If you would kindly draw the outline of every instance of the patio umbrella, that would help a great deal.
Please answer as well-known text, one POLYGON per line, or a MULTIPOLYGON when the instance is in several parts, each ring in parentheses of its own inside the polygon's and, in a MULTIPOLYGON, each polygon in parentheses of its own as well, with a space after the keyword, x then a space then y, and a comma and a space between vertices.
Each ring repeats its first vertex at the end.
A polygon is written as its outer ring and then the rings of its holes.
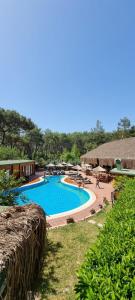
POLYGON ((47 164, 49 165, 46 165, 47 168, 51 168, 55 167, 55 165, 51 163, 47 164))
POLYGON ((94 171, 92 172, 106 172, 106 170, 100 166, 98 166, 92 170, 94 171))
POLYGON ((64 165, 60 163, 56 165, 56 167, 61 168, 65 167, 64 166, 64 165))
POLYGON ((62 165, 65 166, 68 164, 66 162, 62 162, 62 165))
POLYGON ((68 168, 69 167, 73 167, 74 166, 70 163, 67 163, 68 168))
POLYGON ((79 171, 83 170, 82 169, 80 165, 76 165, 75 167, 74 165, 74 169, 79 171))

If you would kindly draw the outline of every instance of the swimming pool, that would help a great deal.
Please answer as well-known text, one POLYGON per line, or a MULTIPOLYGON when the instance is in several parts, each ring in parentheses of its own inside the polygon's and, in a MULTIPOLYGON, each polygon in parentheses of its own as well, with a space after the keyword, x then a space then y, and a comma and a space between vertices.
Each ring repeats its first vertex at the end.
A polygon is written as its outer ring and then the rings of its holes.
POLYGON ((49 176, 47 179, 47 183, 45 179, 45 181, 35 184, 27 186, 21 187, 21 194, 17 199, 17 203, 20 205, 24 205, 24 203, 21 198, 22 196, 26 198, 26 204, 33 203, 35 203, 39 205, 43 208, 47 215, 51 216, 57 214, 62 213, 76 209, 83 205, 89 200, 90 200, 90 194, 86 191, 77 187, 63 183, 61 180, 64 176, 49 176))

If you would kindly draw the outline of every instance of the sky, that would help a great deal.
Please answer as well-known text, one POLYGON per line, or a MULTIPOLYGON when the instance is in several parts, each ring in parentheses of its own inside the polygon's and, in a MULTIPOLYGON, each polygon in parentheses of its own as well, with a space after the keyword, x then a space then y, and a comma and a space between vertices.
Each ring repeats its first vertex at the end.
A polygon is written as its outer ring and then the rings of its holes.
POLYGON ((135 0, 61 0, 0 0, 0 107, 7 109, 13 109, 26 116, 31 118, 38 126, 44 130, 48 128, 54 131, 66 132, 81 131, 89 130, 95 126, 96 120, 100 120, 104 128, 108 131, 114 130, 117 126, 119 120, 126 115, 135 125, 135 0))

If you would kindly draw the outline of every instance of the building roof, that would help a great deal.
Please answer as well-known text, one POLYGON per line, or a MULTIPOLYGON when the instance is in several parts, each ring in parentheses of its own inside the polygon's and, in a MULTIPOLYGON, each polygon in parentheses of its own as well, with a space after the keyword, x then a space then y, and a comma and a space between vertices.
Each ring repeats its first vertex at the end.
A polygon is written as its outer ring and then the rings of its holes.
POLYGON ((125 160, 135 160, 135 137, 130 137, 132 138, 120 139, 122 140, 117 140, 107 143, 101 145, 95 149, 91 151, 90 151, 85 154, 81 156, 81 160, 85 162, 90 163, 96 164, 98 158, 100 165, 112 165, 114 164, 114 160, 120 158, 118 159, 125 160))
POLYGON ((9 165, 22 164, 27 163, 31 163, 35 161, 33 160, 2 160, 4 161, 0 161, 0 166, 9 165))

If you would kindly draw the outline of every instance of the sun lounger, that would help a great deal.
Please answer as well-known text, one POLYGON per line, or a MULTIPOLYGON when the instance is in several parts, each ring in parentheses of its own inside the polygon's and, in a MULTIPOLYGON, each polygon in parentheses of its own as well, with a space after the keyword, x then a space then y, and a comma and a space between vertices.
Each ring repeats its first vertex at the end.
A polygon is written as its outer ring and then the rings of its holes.
POLYGON ((87 184, 91 184, 92 183, 91 180, 87 179, 89 180, 83 180, 83 183, 87 184))

